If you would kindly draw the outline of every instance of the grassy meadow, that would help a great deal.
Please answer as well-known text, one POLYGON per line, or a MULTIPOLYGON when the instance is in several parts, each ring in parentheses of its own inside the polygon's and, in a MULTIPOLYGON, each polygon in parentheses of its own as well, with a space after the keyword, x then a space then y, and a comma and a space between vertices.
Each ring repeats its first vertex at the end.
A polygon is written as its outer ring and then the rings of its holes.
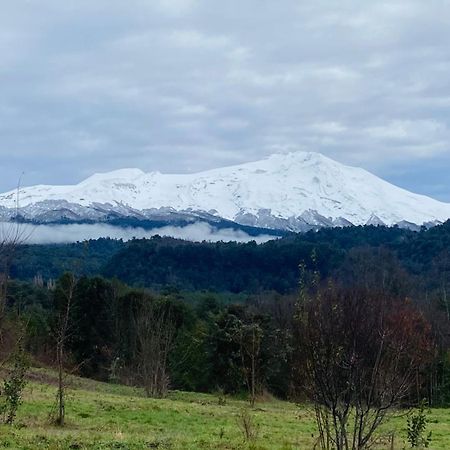
MULTIPOLYGON (((238 424, 240 415, 247 406, 246 401, 228 398, 220 402, 220 396, 172 391, 166 399, 147 399, 141 391, 133 388, 96 382, 75 377, 71 378, 67 398, 67 425, 63 428, 51 425, 49 415, 55 402, 56 388, 54 374, 43 369, 32 371, 32 380, 26 388, 24 403, 20 409, 14 426, 1 425, 0 430, 0 448, 36 450, 43 449, 170 449, 188 450, 207 449, 272 449, 276 450, 301 449, 313 449, 315 440, 315 428, 313 416, 307 407, 271 399, 259 402, 250 412, 258 437, 249 441, 245 440, 238 424)), ((450 409, 431 410, 429 428, 433 433, 432 449, 450 449, 450 409)), ((403 449, 405 417, 397 417, 386 424, 383 431, 386 435, 393 429, 396 433, 396 448, 403 449)), ((385 443, 380 443, 379 448, 391 448, 385 443)))

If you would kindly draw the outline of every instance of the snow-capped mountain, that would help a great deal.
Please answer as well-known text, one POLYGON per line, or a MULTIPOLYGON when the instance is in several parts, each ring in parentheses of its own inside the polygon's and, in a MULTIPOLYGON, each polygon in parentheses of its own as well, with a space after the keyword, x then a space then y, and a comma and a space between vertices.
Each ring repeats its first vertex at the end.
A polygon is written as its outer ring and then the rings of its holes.
POLYGON ((107 221, 113 218, 132 218, 140 220, 189 221, 207 221, 212 222, 224 220, 247 226, 298 231, 327 226, 340 226, 370 224, 377 224, 410 226, 443 222, 450 217, 450 204, 443 203, 425 196, 414 194, 391 184, 362 169, 343 165, 318 153, 295 152, 287 154, 276 154, 259 161, 192 174, 164 174, 157 172, 145 173, 138 169, 126 169, 94 175, 76 185, 64 186, 39 185, 20 189, 19 193, 12 191, 0 195, 0 217, 13 218, 18 215, 23 219, 43 223, 66 221, 107 221))

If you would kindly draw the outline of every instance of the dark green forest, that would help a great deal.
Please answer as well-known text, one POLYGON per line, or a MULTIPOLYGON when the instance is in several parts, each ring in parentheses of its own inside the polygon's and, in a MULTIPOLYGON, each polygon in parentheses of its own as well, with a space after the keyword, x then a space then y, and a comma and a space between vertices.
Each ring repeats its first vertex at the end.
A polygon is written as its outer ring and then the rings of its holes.
POLYGON ((30 245, 20 248, 11 270, 12 278, 31 281, 36 276, 42 276, 43 280, 56 279, 67 270, 85 276, 100 276, 117 279, 131 286, 160 290, 169 286, 182 291, 208 291, 252 294, 270 291, 286 294, 296 292, 299 279, 299 263, 305 264, 309 270, 319 271, 323 277, 333 276, 346 277, 346 268, 356 264, 362 271, 364 264, 370 265, 372 260, 379 270, 389 270, 385 265, 395 265, 405 271, 410 279, 419 287, 426 290, 438 289, 449 275, 450 221, 440 226, 418 232, 403 229, 371 226, 327 229, 303 234, 295 234, 259 245, 254 242, 244 243, 197 243, 162 237, 125 242, 107 239, 64 245, 30 245))

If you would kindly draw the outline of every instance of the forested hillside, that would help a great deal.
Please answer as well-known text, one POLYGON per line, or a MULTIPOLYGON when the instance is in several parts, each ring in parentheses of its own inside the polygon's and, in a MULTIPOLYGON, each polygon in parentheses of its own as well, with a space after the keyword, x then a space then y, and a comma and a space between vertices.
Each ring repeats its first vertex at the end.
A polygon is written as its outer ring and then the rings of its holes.
POLYGON ((12 277, 24 280, 31 280, 38 275, 45 279, 56 278, 66 271, 72 271, 86 276, 100 275, 110 278, 116 278, 130 285, 155 289, 160 289, 168 285, 184 290, 207 290, 237 293, 241 292, 254 293, 265 291, 284 293, 295 292, 299 277, 299 264, 304 263, 308 269, 320 272, 323 277, 342 272, 350 264, 360 265, 369 259, 379 259, 380 267, 389 260, 401 267, 423 287, 437 289, 443 275, 449 272, 450 221, 443 225, 418 232, 403 229, 371 226, 327 229, 303 234, 296 234, 258 245, 253 242, 243 244, 233 243, 195 243, 157 236, 149 240, 136 240, 125 242, 108 239, 63 245, 23 246, 12 269, 12 277), (358 253, 363 260, 358 262, 358 253))

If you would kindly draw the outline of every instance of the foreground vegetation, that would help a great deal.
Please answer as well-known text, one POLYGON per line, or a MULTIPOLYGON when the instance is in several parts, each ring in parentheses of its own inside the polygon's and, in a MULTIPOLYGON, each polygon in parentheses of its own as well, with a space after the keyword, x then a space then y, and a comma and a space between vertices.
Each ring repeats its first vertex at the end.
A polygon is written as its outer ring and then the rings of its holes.
MULTIPOLYGON (((248 408, 248 402, 228 397, 224 399, 221 395, 177 392, 170 392, 166 399, 153 399, 145 398, 143 391, 134 388, 97 382, 73 377, 70 382, 71 387, 68 393, 67 420, 64 429, 50 424, 49 415, 55 402, 56 374, 40 369, 31 372, 32 381, 26 387, 24 403, 20 409, 15 426, 0 426, 0 447, 28 450, 43 449, 141 449, 145 448, 190 450, 209 449, 312 449, 317 438, 313 413, 308 407, 280 401, 269 398, 256 403, 255 408, 248 410, 253 422, 256 437, 247 441, 240 427, 242 411, 248 408)), ((434 409, 428 413, 433 438, 429 449, 448 449, 450 445, 450 409, 434 409)), ((395 449, 403 449, 406 436, 406 418, 404 414, 387 423, 381 433, 386 436, 395 431, 395 449)), ((379 448, 390 448, 390 443, 380 443, 379 448)))
MULTIPOLYGON (((109 246, 123 245, 109 240, 83 244, 88 255, 90 245, 99 246, 96 263, 115 269, 95 276, 84 270, 85 257, 71 255, 68 260, 73 269, 54 280, 34 266, 33 278, 17 279, 17 268, 24 268, 23 248, 14 237, 0 241, 0 358, 3 368, 0 385, 0 422, 10 425, 3 428, 4 447, 17 448, 218 448, 356 450, 448 447, 447 410, 436 410, 427 418, 426 407, 450 407, 450 253, 450 222, 433 230, 417 233, 376 227, 316 233, 289 238, 265 245, 192 244, 159 238, 133 242, 109 260, 100 254, 109 246), (29 361, 57 372, 32 371, 33 381, 22 391, 29 361), (397 413, 419 404, 422 409, 413 416, 399 418, 397 413), (77 374, 76 386, 67 390, 66 373, 77 374), (309 408, 296 405, 308 399, 309 408)), ((43 254, 40 262, 60 269, 67 266, 43 254)))

